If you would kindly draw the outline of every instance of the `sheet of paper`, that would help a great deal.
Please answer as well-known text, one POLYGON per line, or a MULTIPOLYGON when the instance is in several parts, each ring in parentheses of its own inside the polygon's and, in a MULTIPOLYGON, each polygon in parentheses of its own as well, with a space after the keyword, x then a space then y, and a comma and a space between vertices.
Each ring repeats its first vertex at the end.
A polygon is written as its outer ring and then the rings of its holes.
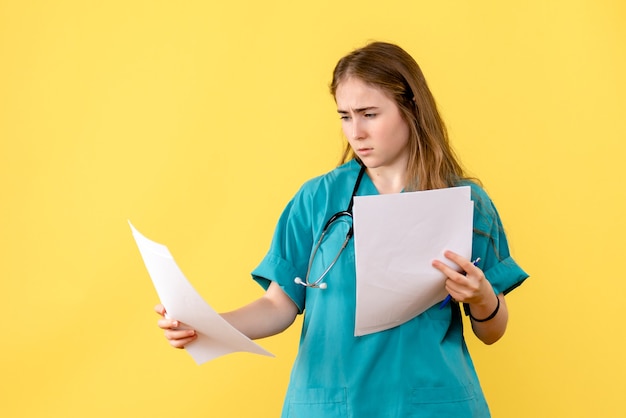
POLYGON ((233 327, 227 322, 202 299, 182 273, 166 246, 150 240, 144 236, 129 222, 135 240, 157 293, 169 316, 194 329, 198 332, 198 339, 184 347, 198 364, 200 364, 229 353, 240 351, 249 352, 274 357, 271 353, 265 350, 233 327))
POLYGON ((433 259, 438 259, 458 270, 458 266, 443 257, 444 251, 451 250, 467 258, 471 257, 473 219, 473 205, 470 186, 417 192, 355 197, 353 212, 357 286, 355 335, 359 336, 388 329, 399 325, 415 317, 446 297, 445 276, 431 265, 433 259))

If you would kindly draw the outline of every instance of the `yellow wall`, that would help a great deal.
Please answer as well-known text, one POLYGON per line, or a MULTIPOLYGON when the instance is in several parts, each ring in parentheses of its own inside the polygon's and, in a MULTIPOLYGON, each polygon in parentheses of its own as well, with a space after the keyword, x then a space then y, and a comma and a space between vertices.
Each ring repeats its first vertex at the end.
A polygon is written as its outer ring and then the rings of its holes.
POLYGON ((0 417, 276 417, 279 412, 299 334, 297 325, 284 334, 259 342, 278 356, 273 359, 238 352, 198 367, 187 354, 169 348, 156 326, 152 306, 158 301, 125 220, 129 219, 149 237, 167 244, 190 281, 218 311, 234 308, 261 294, 248 275, 266 251, 278 214, 302 181, 332 168, 340 154, 342 137, 327 83, 337 58, 371 39, 397 42, 411 52, 422 66, 449 125, 453 143, 469 170, 482 179, 506 223, 514 255, 533 277, 508 298, 511 315, 509 332, 501 342, 489 348, 467 338, 495 417, 623 417, 626 340, 623 318, 626 192, 623 169, 626 159, 626 3, 620 0, 440 1, 288 1, 209 2, 197 0, 21 1, 0 0, 0 365, 0 417))

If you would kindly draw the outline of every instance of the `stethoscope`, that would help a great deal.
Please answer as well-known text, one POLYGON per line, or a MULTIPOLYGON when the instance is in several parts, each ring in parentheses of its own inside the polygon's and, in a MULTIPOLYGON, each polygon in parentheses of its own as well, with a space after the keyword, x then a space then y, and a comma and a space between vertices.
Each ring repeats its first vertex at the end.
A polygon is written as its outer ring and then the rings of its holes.
POLYGON ((351 225, 346 235, 346 237, 342 245, 334 259, 319 277, 316 281, 310 282, 309 277, 315 256, 323 240, 331 225, 336 221, 344 217, 353 218, 352 209, 354 201, 354 197, 358 191, 361 180, 366 170, 366 166, 362 165, 356 181, 354 187, 349 204, 346 210, 338 212, 331 216, 326 223, 310 257, 304 282, 299 276, 294 279, 295 283, 311 288, 327 289, 327 284, 323 280, 327 274, 335 264, 343 251, 354 234, 353 226, 351 225))

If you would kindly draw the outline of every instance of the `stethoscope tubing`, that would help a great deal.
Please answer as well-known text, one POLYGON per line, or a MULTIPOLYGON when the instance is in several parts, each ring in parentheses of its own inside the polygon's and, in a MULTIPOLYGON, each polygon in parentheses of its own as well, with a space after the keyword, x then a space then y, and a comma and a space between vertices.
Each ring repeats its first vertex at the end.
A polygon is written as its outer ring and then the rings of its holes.
POLYGON ((343 251, 354 234, 353 226, 351 225, 346 235, 346 237, 341 247, 333 260, 315 282, 310 282, 309 279, 312 265, 319 248, 321 245, 332 223, 338 219, 345 216, 351 218, 353 217, 352 208, 354 202, 354 198, 357 192, 366 169, 364 165, 361 166, 351 197, 348 207, 346 210, 338 212, 331 216, 323 227, 322 232, 309 258, 305 280, 303 281, 298 277, 295 278, 295 283, 311 288, 315 288, 326 289, 326 284, 322 281, 336 263, 343 251))

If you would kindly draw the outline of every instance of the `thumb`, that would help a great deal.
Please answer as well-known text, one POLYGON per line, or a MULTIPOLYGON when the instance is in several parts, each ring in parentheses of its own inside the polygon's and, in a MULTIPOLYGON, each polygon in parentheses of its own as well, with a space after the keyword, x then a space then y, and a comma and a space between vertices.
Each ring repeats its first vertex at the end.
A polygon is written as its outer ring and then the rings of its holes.
POLYGON ((166 311, 164 306, 161 304, 157 304, 154 308, 155 312, 162 316, 164 316, 166 315, 166 311))

